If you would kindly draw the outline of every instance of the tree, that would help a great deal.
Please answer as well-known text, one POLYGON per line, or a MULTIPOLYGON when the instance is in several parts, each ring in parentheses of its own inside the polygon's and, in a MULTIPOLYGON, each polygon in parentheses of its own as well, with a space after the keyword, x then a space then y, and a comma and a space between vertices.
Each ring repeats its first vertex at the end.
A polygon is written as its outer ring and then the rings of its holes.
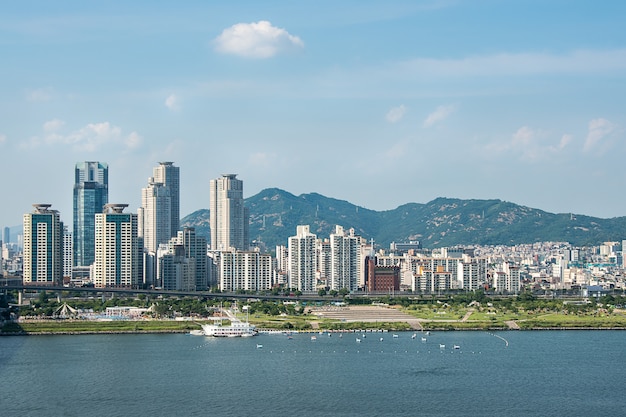
POLYGON ((318 291, 318 295, 321 297, 325 296, 327 293, 325 289, 321 289, 319 290, 318 291))

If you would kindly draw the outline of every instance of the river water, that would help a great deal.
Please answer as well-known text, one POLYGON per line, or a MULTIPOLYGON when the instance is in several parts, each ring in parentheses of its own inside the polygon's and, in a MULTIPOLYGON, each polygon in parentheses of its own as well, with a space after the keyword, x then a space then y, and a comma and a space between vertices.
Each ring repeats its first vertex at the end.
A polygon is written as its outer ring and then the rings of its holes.
POLYGON ((313 341, 310 334, 280 335, 261 335, 251 338, 219 339, 179 334, 169 334, 0 337, 0 416, 420 416, 617 416, 626 413, 626 397, 622 394, 626 383, 626 331, 518 331, 491 333, 475 332, 434 332, 429 335, 400 332, 395 338, 391 333, 343 334, 317 334, 313 341))

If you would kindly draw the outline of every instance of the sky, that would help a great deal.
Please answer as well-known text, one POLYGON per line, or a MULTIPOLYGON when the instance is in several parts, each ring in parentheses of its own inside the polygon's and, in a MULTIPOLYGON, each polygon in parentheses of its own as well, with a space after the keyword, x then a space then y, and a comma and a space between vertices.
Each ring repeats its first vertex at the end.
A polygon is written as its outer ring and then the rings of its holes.
POLYGON ((311 1, 25 1, 0 3, 0 226, 16 226, 35 203, 51 203, 66 224, 71 225, 74 165, 81 161, 101 161, 109 164, 109 202, 129 204, 132 213, 140 206, 141 192, 159 161, 173 161, 181 170, 181 217, 209 205, 209 180, 234 172, 244 182, 244 198, 274 186, 297 195, 314 192, 374 210, 390 210, 407 203, 426 203, 438 197, 503 200, 555 213, 574 213, 606 218, 626 215, 623 161, 626 153, 626 1, 537 0, 311 1))

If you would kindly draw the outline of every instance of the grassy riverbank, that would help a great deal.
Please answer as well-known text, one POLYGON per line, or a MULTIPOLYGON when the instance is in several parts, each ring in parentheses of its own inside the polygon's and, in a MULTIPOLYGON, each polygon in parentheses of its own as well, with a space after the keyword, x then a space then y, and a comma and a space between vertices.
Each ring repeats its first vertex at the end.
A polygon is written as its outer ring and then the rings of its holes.
POLYGON ((81 334, 104 333, 186 333, 192 330, 201 328, 198 324, 191 322, 184 322, 167 320, 133 321, 128 320, 108 321, 64 320, 42 320, 40 321, 14 323, 7 323, 1 330, 1 334, 81 334))
MULTIPOLYGON (((459 319, 436 319, 418 316, 420 327, 425 330, 509 330, 513 329, 528 330, 561 329, 626 329, 626 315, 620 312, 600 316, 557 313, 544 314, 534 317, 513 318, 508 315, 491 315, 487 320, 478 315, 472 320, 472 314, 466 314, 459 319)), ((186 333, 200 328, 201 321, 147 320, 90 321, 85 320, 40 320, 15 323, 6 323, 0 330, 0 335, 59 334, 136 333, 186 333)), ((249 320, 261 329, 292 331, 340 331, 373 330, 406 331, 415 330, 409 323, 400 321, 386 322, 353 321, 349 322, 325 319, 321 320, 313 316, 283 316, 279 318, 268 316, 249 320)))

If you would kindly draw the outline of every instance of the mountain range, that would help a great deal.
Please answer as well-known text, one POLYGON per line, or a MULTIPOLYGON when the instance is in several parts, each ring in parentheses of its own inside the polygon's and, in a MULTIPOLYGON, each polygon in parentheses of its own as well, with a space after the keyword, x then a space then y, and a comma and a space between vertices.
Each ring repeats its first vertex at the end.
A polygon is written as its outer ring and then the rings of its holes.
MULTIPOLYGON (((424 247, 430 248, 459 245, 510 245, 548 241, 568 242, 576 246, 598 245, 606 241, 620 241, 626 238, 626 217, 603 219, 573 213, 556 214, 495 199, 489 200, 438 198, 425 204, 408 203, 388 211, 376 211, 357 206, 346 201, 326 197, 316 193, 302 194, 298 196, 277 188, 269 188, 244 200, 250 212, 250 239, 264 251, 273 251, 276 245, 287 245, 288 237, 296 235, 296 225, 310 225, 310 231, 320 238, 328 238, 338 224, 346 230, 353 228, 356 234, 369 240, 373 239, 379 247, 387 247, 393 242, 420 241, 424 247)), ((198 234, 206 237, 210 242, 209 209, 200 209, 181 219, 181 225, 195 227, 198 234)))

